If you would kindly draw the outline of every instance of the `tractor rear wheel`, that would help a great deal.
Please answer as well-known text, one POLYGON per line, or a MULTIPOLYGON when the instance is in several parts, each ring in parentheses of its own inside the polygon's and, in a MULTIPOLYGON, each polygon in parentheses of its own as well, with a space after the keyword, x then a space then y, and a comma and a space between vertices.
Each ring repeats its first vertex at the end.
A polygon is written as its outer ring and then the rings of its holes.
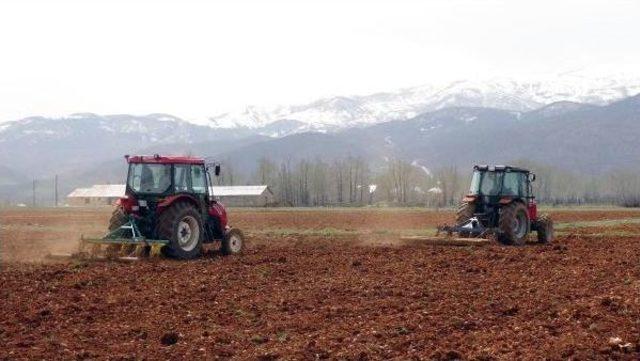
POLYGON ((128 218, 121 207, 116 207, 112 213, 109 224, 109 231, 113 231, 119 228, 123 225, 128 221, 128 218))
POLYGON ((162 212, 158 218, 158 222, 156 232, 161 239, 168 240, 170 243, 162 248, 163 254, 171 258, 184 259, 193 259, 201 254, 203 234, 203 228, 201 215, 194 206, 186 202, 178 202, 162 212))
MULTIPOLYGON (((468 221, 471 217, 472 218, 475 212, 476 207, 474 203, 468 202, 462 202, 458 207, 456 213, 456 226, 468 221)), ((470 236, 469 232, 460 232, 460 237, 464 238, 470 236)))
POLYGON ((521 202, 514 202, 503 207, 500 214, 498 225, 499 230, 498 235, 498 239, 501 243, 511 245, 516 245, 520 246, 525 244, 527 235, 529 231, 529 221, 527 209, 521 202))
POLYGON ((549 215, 546 214, 539 216, 535 224, 535 228, 537 232, 537 236, 538 242, 544 244, 551 243, 554 238, 554 233, 553 222, 549 215))
POLYGON ((236 229, 230 229, 225 235, 222 241, 221 250, 224 255, 234 255, 239 254, 242 252, 244 245, 244 235, 240 230, 236 229))
POLYGON ((474 203, 466 202, 462 202, 458 207, 456 213, 456 225, 458 225, 469 220, 469 219, 473 217, 476 208, 474 203))

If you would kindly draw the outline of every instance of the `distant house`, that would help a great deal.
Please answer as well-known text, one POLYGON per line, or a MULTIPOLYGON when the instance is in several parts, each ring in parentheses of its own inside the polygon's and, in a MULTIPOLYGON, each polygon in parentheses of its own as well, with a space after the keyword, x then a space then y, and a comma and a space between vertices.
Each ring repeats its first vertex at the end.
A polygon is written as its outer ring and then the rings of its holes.
POLYGON ((262 207, 274 205, 276 201, 274 194, 267 185, 257 185, 253 186, 214 186, 210 188, 211 193, 222 203, 229 206, 248 207, 262 207))
MULTIPOLYGON (((210 192, 222 203, 229 206, 238 206, 261 207, 273 205, 276 203, 274 194, 267 185, 259 185, 255 186, 216 186, 210 187, 210 192)), ((68 204, 74 206, 91 206, 112 205, 119 198, 124 197, 126 186, 123 184, 116 184, 112 185, 96 185, 86 188, 80 188, 76 189, 67 196, 68 204)))
POLYGON ((89 206, 112 205, 116 200, 124 195, 125 191, 125 185, 117 184, 111 185, 94 185, 88 188, 77 188, 67 196, 68 204, 74 206, 89 206))

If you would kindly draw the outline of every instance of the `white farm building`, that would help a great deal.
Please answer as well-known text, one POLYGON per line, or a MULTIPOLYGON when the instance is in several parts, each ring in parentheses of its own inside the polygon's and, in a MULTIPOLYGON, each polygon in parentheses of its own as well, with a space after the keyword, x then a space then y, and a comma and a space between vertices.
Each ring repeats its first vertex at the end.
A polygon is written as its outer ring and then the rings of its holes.
POLYGON ((273 193, 267 185, 256 185, 254 186, 215 186, 210 188, 211 193, 224 204, 230 206, 262 207, 275 205, 276 201, 273 193))
POLYGON ((90 206, 111 205, 125 194, 125 185, 116 184, 112 185, 94 185, 88 188, 78 188, 73 191, 67 196, 68 204, 74 206, 90 206))
MULTIPOLYGON (((210 187, 210 192, 225 205, 232 206, 261 207, 274 205, 276 202, 274 194, 267 185, 254 185, 252 186, 216 186, 210 187)), ((96 185, 86 188, 77 188, 67 196, 68 204, 74 206, 91 206, 112 205, 119 198, 124 196, 126 188, 124 184, 115 184, 113 185, 96 185)))

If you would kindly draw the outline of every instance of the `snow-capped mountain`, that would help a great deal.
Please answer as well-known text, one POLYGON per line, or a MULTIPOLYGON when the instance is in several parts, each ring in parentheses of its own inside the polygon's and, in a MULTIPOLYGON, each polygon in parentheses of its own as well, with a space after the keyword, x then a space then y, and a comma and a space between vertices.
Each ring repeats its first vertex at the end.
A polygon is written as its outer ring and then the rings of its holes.
POLYGON ((570 102, 603 105, 619 99, 640 93, 640 77, 631 78, 623 76, 589 77, 574 73, 565 73, 543 80, 519 81, 507 79, 494 79, 486 81, 472 81, 466 80, 401 89, 397 91, 360 96, 343 96, 321 99, 309 104, 268 108, 250 106, 239 112, 222 114, 210 118, 208 125, 215 128, 261 128, 281 119, 295 120, 306 125, 298 127, 304 130, 331 131, 347 128, 365 126, 392 120, 408 119, 422 113, 449 107, 485 107, 524 112, 539 108, 552 103, 561 102, 570 102))
POLYGON ((294 164, 297 160, 322 159, 328 162, 349 156, 360 157, 368 160, 372 170, 383 168, 389 159, 398 158, 406 160, 425 173, 454 165, 466 170, 474 164, 508 164, 521 159, 583 174, 601 174, 634 168, 640 161, 640 121, 640 94, 604 106, 588 105, 566 102, 559 102, 525 113, 480 107, 451 107, 421 114, 411 119, 387 122, 360 128, 352 128, 330 133, 311 133, 295 134, 279 138, 268 138, 228 152, 221 156, 237 169, 248 174, 254 173, 258 158, 266 157, 277 164, 284 162, 294 164))
POLYGON ((190 143, 206 137, 193 124, 167 114, 152 114, 143 116, 125 115, 99 115, 91 113, 75 113, 63 118, 31 117, 16 121, 0 124, 0 143, 10 142, 20 142, 24 144, 36 144, 42 141, 50 141, 63 140, 71 136, 82 136, 95 141, 98 134, 100 138, 106 138, 109 134, 117 136, 139 136, 138 141, 143 143, 166 142, 185 142, 190 143))
POLYGON ((143 116, 125 115, 98 115, 90 113, 79 113, 61 118, 31 117, 1 124, 0 135, 0 163, 24 174, 31 175, 41 175, 68 170, 114 158, 119 158, 123 155, 141 149, 164 144, 189 144, 220 139, 224 136, 225 130, 216 130, 209 127, 195 125, 167 114, 152 114, 143 116))

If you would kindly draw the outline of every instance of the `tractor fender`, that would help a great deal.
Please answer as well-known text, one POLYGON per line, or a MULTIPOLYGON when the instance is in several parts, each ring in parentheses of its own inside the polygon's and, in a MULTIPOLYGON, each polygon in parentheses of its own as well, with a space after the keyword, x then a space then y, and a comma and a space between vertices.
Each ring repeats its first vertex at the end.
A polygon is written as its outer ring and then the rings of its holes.
POLYGON ((161 212, 168 208, 176 202, 181 201, 187 202, 191 204, 200 212, 200 207, 198 201, 193 197, 187 194, 178 194, 176 195, 168 196, 158 203, 157 208, 158 206, 158 212, 161 212))
POLYGON ((226 230, 228 223, 228 219, 226 210, 223 204, 218 202, 214 202, 216 203, 212 203, 208 210, 209 216, 218 220, 221 229, 226 230))
POLYGON ((527 215, 531 224, 533 222, 537 219, 537 204, 534 198, 528 202, 520 198, 502 197, 499 202, 501 205, 505 206, 515 202, 523 204, 527 210, 527 215))
POLYGON ((530 221, 532 222, 536 221, 538 217, 537 212, 537 203, 535 199, 531 199, 526 205, 530 221))
POLYGON ((527 215, 531 224, 537 219, 537 204, 535 199, 529 200, 528 202, 523 199, 519 198, 515 198, 503 197, 500 201, 500 205, 507 205, 513 203, 521 203, 526 207, 527 211, 527 215))

